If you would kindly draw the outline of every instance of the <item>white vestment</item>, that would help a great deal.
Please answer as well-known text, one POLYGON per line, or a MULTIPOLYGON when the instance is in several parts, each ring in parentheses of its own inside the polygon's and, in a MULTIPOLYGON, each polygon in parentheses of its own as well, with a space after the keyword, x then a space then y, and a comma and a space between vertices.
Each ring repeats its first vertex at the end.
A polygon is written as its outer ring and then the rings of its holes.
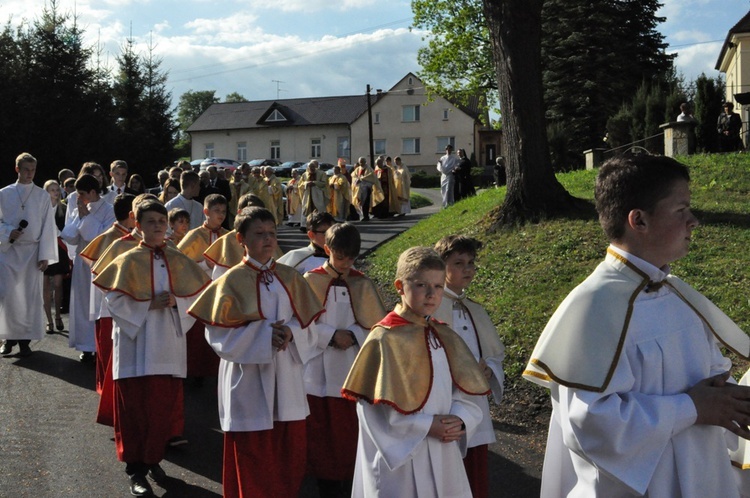
MULTIPOLYGON (((567 387, 554 382, 550 384, 553 408, 543 472, 541 497, 600 497, 615 498, 647 495, 652 498, 687 498, 716 497, 729 498, 739 496, 732 474, 724 428, 695 424, 697 412, 687 390, 701 380, 729 370, 731 362, 721 354, 715 337, 694 310, 680 298, 671 286, 665 285, 648 293, 645 289, 636 295, 622 349, 611 378, 602 392, 567 387)), ((662 281, 667 275, 648 263, 616 249, 654 282, 662 281)))
POLYGON ((13 183, 0 191, 0 339, 21 340, 42 340, 44 331, 42 290, 43 274, 38 268, 38 262, 46 260, 50 264, 58 262, 57 231, 49 194, 44 190, 32 183, 28 184, 13 183), (18 229, 21 220, 26 220, 28 224, 19 238, 11 244, 9 238, 12 231, 18 229))
MULTIPOLYGON (((234 328, 206 325, 206 339, 221 359, 218 377, 218 394, 220 423, 223 431, 259 431, 272 429, 275 421, 282 422, 304 420, 309 414, 303 379, 303 366, 313 353, 317 341, 311 328, 302 328, 293 313, 292 304, 284 287, 276 278, 267 286, 259 285, 260 295, 258 301, 265 319, 254 321, 245 326, 234 328), (280 320, 291 329, 293 336, 285 351, 277 351, 272 344, 272 323, 280 320)), ((255 266, 262 267, 260 263, 250 260, 255 266)))
MULTIPOLYGON (((445 323, 459 335, 467 345, 477 361, 481 359, 479 342, 474 323, 479 321, 479 317, 473 318, 472 314, 484 313, 482 323, 492 323, 485 310, 475 303, 466 303, 472 305, 471 308, 455 309, 453 304, 460 297, 446 287, 444 291, 444 296, 438 309, 433 317, 445 323)), ((496 440, 487 396, 479 396, 474 399, 482 409, 483 418, 472 438, 468 442, 469 449, 481 445, 494 443, 496 440)), ((500 403, 503 395, 504 373, 502 367, 504 356, 504 348, 501 348, 502 353, 484 357, 487 366, 492 370, 493 374, 489 381, 496 404, 500 403)), ((489 333, 498 335, 494 325, 489 333)))
POLYGON ((194 200, 185 198, 180 193, 177 196, 169 201, 165 205, 168 211, 175 208, 183 209, 188 212, 190 216, 190 230, 200 227, 205 222, 205 216, 203 212, 203 206, 198 202, 194 200))
POLYGON ((71 281, 69 340, 69 346, 83 352, 96 352, 95 335, 95 323, 91 316, 91 295, 92 279, 91 268, 84 258, 79 257, 79 253, 96 237, 111 227, 116 220, 112 205, 101 199, 88 204, 89 214, 80 219, 77 207, 73 212, 73 216, 63 229, 61 236, 66 243, 76 247, 76 256, 74 260, 71 281))
POLYGON ((343 286, 332 285, 328 290, 328 294, 325 306, 326 310, 313 325, 317 336, 317 342, 313 357, 306 363, 304 375, 306 392, 311 395, 322 397, 334 397, 341 398, 341 389, 357 354, 369 331, 364 329, 356 323, 350 300, 349 289, 343 286), (336 349, 328 345, 337 329, 350 330, 356 338, 357 343, 346 350, 336 349))
POLYGON ((315 250, 312 243, 304 247, 293 250, 286 253, 278 259, 278 263, 293 267, 296 270, 303 275, 308 272, 323 265, 328 260, 328 256, 314 256, 315 250))
POLYGON ((414 498, 437 497, 465 498, 472 496, 462 459, 466 451, 466 436, 456 442, 445 443, 427 435, 435 414, 451 414, 460 417, 466 425, 469 439, 482 418, 482 410, 476 403, 476 396, 467 395, 454 387, 444 349, 431 347, 431 357, 434 375, 429 397, 421 410, 411 415, 403 415, 388 405, 380 404, 373 405, 361 400, 357 402, 357 412, 359 420, 359 434, 352 497, 414 498))

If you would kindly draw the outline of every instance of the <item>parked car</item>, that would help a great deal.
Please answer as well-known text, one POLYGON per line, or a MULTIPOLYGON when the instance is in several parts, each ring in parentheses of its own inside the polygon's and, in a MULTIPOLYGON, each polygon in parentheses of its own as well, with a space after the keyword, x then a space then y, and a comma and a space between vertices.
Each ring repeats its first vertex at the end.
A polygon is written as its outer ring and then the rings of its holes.
POLYGON ((211 157, 203 160, 200 164, 200 170, 204 170, 213 165, 222 168, 226 169, 233 170, 241 166, 241 163, 237 161, 232 159, 211 157))
MULTIPOLYGON (((350 175, 354 168, 354 165, 350 164, 346 164, 346 170, 350 175)), ((334 172, 334 168, 332 166, 330 169, 326 170, 326 174, 329 176, 333 176, 334 172)))
POLYGON ((278 166, 273 166, 274 173, 276 176, 291 177, 292 173, 292 169, 298 168, 303 166, 306 164, 302 162, 291 161, 287 161, 278 166))
MULTIPOLYGON (((333 170, 334 164, 328 163, 319 162, 319 170, 323 171, 327 173, 330 169, 331 172, 329 176, 333 175, 333 170)), ((304 173, 307 169, 308 163, 305 163, 301 166, 293 169, 299 172, 300 175, 304 173)))
POLYGON ((254 159, 248 162, 251 167, 260 166, 273 166, 271 167, 282 165, 281 161, 273 159, 254 159))
POLYGON ((197 172, 200 170, 200 166, 203 161, 208 160, 206 159, 197 159, 190 162, 191 167, 193 171, 197 172))

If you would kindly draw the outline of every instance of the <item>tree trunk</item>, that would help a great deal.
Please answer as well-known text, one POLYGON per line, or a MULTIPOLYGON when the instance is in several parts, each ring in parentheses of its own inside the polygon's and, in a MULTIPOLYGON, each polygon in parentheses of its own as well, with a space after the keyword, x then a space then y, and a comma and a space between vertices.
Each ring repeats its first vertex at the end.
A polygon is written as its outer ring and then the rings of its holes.
POLYGON ((554 175, 549 154, 543 103, 543 93, 541 67, 541 28, 542 0, 483 0, 484 12, 489 32, 497 76, 500 107, 502 118, 502 147, 506 158, 507 192, 503 205, 494 214, 493 229, 555 216, 591 211, 591 205, 570 195, 557 180, 554 175))

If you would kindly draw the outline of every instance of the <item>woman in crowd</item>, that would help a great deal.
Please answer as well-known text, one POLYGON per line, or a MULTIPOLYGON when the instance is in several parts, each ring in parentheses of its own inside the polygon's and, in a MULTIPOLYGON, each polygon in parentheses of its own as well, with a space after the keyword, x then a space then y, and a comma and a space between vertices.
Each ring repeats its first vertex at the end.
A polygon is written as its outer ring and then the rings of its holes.
POLYGON ((142 178, 139 174, 133 174, 130 178, 127 187, 136 192, 134 195, 136 195, 145 193, 145 185, 142 178))
POLYGON ((180 185, 179 180, 175 180, 171 178, 165 182, 163 190, 158 199, 164 204, 165 204, 170 200, 176 197, 180 192, 180 185))
POLYGON ((55 215, 55 221, 58 231, 58 263, 49 265, 44 272, 43 283, 43 297, 44 309, 47 320, 46 333, 51 334, 56 326, 58 331, 62 331, 64 326, 61 316, 61 312, 63 296, 63 277, 70 272, 70 260, 65 246, 59 237, 59 232, 65 225, 66 207, 61 201, 61 189, 56 180, 48 180, 42 188, 49 193, 51 202, 55 215), (54 300, 55 320, 53 327, 52 304, 54 300))

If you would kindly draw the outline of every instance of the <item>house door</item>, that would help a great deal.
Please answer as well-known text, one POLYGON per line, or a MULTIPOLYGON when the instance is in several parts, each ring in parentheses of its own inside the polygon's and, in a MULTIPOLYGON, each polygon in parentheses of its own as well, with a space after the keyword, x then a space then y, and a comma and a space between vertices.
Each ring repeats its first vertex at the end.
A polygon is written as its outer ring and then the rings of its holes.
POLYGON ((486 160, 485 165, 494 165, 496 158, 496 144, 486 144, 485 154, 486 160))

